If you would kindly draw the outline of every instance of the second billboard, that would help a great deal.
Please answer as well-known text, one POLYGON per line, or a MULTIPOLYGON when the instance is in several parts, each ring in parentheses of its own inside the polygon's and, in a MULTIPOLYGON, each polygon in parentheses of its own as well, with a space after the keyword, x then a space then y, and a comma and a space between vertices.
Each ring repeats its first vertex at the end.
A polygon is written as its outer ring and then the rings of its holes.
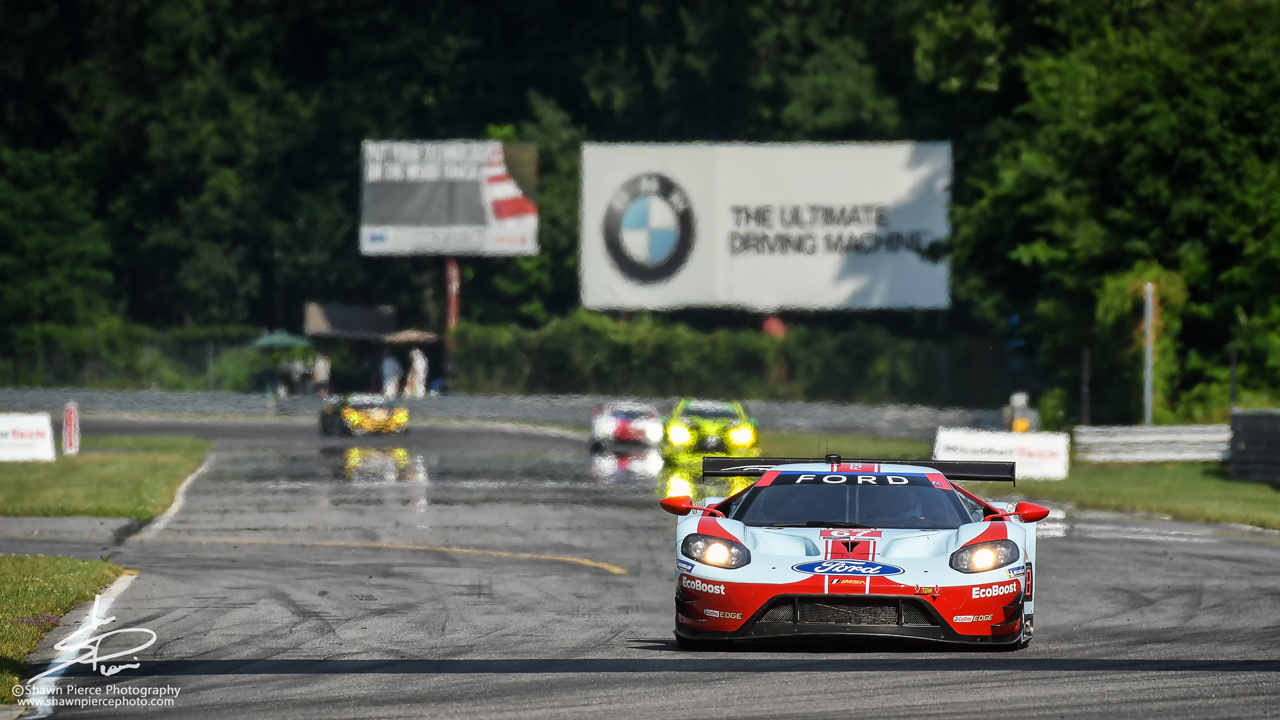
POLYGON ((766 311, 782 309, 944 309, 950 302, 948 266, 923 257, 930 245, 949 235, 947 212, 951 174, 951 151, 948 143, 868 143, 860 144, 688 145, 584 144, 583 153, 581 280, 583 306, 599 309, 665 309, 696 306, 727 306, 766 311))

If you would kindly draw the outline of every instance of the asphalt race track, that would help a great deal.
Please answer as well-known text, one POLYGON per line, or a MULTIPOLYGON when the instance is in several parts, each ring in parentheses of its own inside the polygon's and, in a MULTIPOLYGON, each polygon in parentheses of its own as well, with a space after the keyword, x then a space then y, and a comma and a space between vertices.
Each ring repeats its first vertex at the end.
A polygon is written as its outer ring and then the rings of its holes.
MULTIPOLYGON (((1280 534, 1113 515, 1072 513, 1045 524, 1037 570, 1036 640, 1020 652, 969 651, 927 646, 831 647, 774 646, 705 653, 680 652, 673 642, 673 518, 658 509, 655 482, 594 474, 581 441, 467 427, 426 429, 352 453, 353 442, 318 438, 314 425, 102 421, 89 418, 84 432, 171 432, 202 435, 219 441, 212 464, 188 489, 184 505, 160 532, 115 544, 0 539, 0 550, 110 558, 141 573, 110 609, 118 627, 151 628, 159 640, 138 655, 140 666, 107 679, 80 665, 59 683, 80 688, 171 686, 181 689, 173 708, 59 709, 57 717, 307 718, 601 718, 886 717, 900 718, 1083 717, 1280 717, 1280 534)), ((60 628, 49 635, 39 657, 49 661, 60 628)))

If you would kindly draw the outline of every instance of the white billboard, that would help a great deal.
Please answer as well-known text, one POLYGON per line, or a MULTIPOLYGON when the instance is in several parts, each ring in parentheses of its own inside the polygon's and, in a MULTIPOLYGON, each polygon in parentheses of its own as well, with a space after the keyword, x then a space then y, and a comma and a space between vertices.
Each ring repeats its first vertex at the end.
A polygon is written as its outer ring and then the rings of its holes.
POLYGON ((51 419, 49 413, 1 413, 0 418, 0 461, 54 461, 55 457, 51 419))
POLYGON ((949 235, 948 207, 952 168, 950 143, 746 144, 588 144, 582 149, 581 266, 582 305, 599 309, 663 309, 694 306, 727 306, 766 311, 786 309, 948 308, 950 303, 948 264, 928 261, 921 252, 949 235))
POLYGON ((1015 479, 1039 479, 1060 480, 1068 477, 1070 437, 1067 433, 1042 432, 1028 433, 998 432, 963 428, 938 428, 932 459, 937 460, 1015 462, 1015 479))
POLYGON ((503 143, 494 141, 367 142, 362 143, 362 201, 360 235, 361 253, 367 255, 538 255, 538 209, 510 173, 503 143))

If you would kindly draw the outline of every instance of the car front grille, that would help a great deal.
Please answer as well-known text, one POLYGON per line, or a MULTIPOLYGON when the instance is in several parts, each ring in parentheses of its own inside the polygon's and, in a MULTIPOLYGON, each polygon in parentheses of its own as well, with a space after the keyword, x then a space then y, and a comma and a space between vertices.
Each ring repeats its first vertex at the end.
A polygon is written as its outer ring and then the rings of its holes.
POLYGON ((798 622, 803 623, 831 623, 857 625, 898 625, 898 602, 870 605, 855 605, 803 602, 799 604, 798 622))
POLYGON ((781 599, 761 616, 758 623, 829 624, 861 626, 899 626, 938 627, 938 622, 913 598, 848 598, 829 596, 816 597, 800 597, 781 599))
POLYGON ((913 602, 904 602, 902 606, 902 624, 908 626, 937 626, 937 622, 913 602))

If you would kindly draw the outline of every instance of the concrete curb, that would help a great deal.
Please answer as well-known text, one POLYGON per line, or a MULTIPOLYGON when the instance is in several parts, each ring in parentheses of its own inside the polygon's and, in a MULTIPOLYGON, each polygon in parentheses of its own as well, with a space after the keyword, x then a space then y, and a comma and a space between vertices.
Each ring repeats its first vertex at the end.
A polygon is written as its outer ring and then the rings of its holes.
POLYGON ((185 479, 176 492, 174 500, 165 512, 153 519, 141 533, 141 537, 151 537, 164 529, 181 508, 184 502, 186 492, 190 484, 213 464, 216 458, 216 453, 211 451, 207 455, 205 459, 197 469, 185 479))
POLYGON ((0 517, 0 537, 14 538, 85 541, 89 542, 118 543, 137 532, 139 524, 135 519, 84 516, 56 517, 31 516, 0 517))

